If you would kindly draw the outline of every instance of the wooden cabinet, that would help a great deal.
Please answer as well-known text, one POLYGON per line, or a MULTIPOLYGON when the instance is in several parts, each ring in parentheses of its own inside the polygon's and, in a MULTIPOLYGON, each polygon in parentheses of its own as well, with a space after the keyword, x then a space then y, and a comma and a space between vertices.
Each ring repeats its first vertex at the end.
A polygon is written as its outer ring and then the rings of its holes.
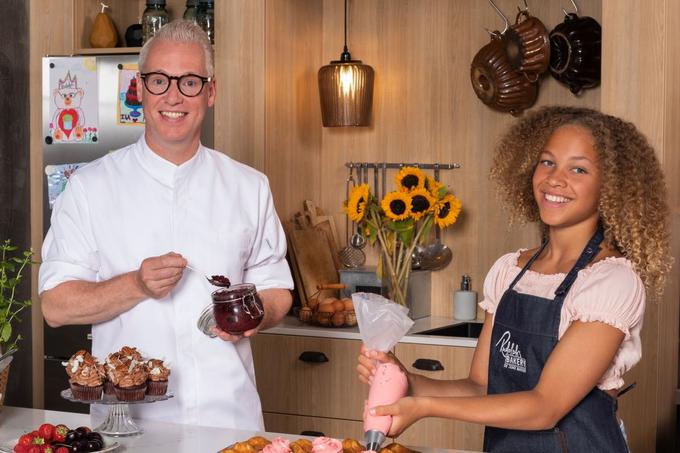
MULTIPOLYGON (((400 344, 395 347, 395 353, 402 363, 411 371, 435 379, 459 379, 467 377, 474 352, 474 348, 439 346, 416 344, 400 344), (437 360, 444 368, 440 371, 426 371, 415 369, 413 365, 417 359, 437 360)), ((428 418, 419 421, 410 427, 400 436, 399 441, 405 445, 418 445, 445 448, 454 448, 481 451, 482 447, 484 427, 480 425, 450 420, 433 418, 428 418)))
POLYGON ((366 397, 367 389, 358 379, 356 373, 356 359, 360 349, 360 341, 296 336, 273 335, 261 334, 252 339, 252 343, 258 391, 265 412, 351 420, 362 420, 363 402, 366 397), (313 362, 320 356, 328 360, 324 362, 313 362))
MULTIPOLYGON (((356 373, 356 358, 359 352, 360 341, 296 336, 260 334, 251 340, 255 364, 258 391, 262 400, 266 431, 299 434, 303 431, 317 431, 336 438, 363 438, 362 414, 364 401, 367 395, 367 387, 358 380, 356 373), (312 362, 300 360, 303 353, 312 360, 323 354, 329 361, 323 362, 312 362)), ((427 419, 420 421, 406 431, 397 441, 405 445, 481 450, 483 429, 478 425, 439 419, 427 419)), ((444 371, 428 372, 410 369, 437 379, 455 379, 467 376, 474 348, 403 344, 399 344, 395 352, 405 365, 409 366, 419 358, 438 360, 444 366, 444 371)))

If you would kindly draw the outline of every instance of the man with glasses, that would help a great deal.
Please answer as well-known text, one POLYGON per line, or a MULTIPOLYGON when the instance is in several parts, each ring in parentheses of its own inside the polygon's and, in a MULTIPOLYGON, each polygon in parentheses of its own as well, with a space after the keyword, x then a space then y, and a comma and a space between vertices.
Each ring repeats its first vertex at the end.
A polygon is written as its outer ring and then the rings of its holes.
MULTIPOLYGON (((200 144, 200 133, 206 110, 214 105, 216 93, 212 48, 204 31, 190 21, 176 21, 167 25, 140 50, 138 78, 146 122, 145 132, 138 142, 88 164, 73 175, 54 207, 51 227, 45 239, 39 282, 43 314, 49 325, 93 324, 92 354, 102 360, 125 345, 137 347, 145 356, 164 359, 172 368, 168 387, 174 398, 152 404, 129 405, 134 417, 263 431, 261 408, 256 390, 252 357, 248 338, 261 329, 277 324, 291 307, 292 278, 285 259, 286 243, 265 175, 200 144), (215 328, 215 338, 208 337, 196 327, 202 309, 211 303, 210 293, 214 290, 202 275, 226 275, 233 283, 254 283, 264 306, 265 317, 259 327, 236 337, 215 328), (187 265, 200 271, 187 273, 187 265)), ((92 412, 102 408, 93 404, 92 412)))

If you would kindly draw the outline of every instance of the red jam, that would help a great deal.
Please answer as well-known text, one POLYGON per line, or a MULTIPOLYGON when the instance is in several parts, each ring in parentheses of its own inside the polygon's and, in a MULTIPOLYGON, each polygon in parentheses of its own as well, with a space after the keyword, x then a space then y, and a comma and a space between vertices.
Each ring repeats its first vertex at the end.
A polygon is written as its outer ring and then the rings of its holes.
POLYGON ((217 326, 224 331, 233 335, 239 335, 258 326, 262 320, 264 313, 263 305, 257 293, 253 284, 245 283, 232 286, 231 288, 224 288, 217 290, 212 293, 213 306, 213 313, 217 326))
POLYGON ((215 286, 229 288, 231 284, 229 279, 226 276, 222 275, 213 275, 208 279, 211 284, 215 286))

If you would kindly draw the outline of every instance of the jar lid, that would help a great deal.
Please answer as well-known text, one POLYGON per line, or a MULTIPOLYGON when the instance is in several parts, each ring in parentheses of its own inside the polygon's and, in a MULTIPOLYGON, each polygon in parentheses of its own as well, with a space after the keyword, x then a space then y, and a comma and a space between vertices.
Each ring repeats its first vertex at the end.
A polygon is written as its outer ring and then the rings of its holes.
POLYGON ((213 290, 212 297, 214 303, 220 303, 243 299, 245 296, 254 294, 256 292, 254 284, 248 283, 242 283, 230 286, 229 288, 221 288, 214 291, 213 290))
POLYGON ((166 4, 166 0, 146 0, 146 4, 147 6, 152 5, 158 5, 165 6, 166 4))
POLYGON ((213 4, 214 2, 214 0, 199 0, 199 4, 213 4))
POLYGON ((186 6, 189 7, 193 6, 197 6, 199 2, 197 1, 199 0, 187 0, 186 2, 186 6))
POLYGON ((197 324, 198 329, 202 332, 207 336, 211 338, 215 338, 217 336, 212 332, 212 328, 216 326, 216 322, 214 318, 212 302, 202 310, 201 314, 198 319, 197 324))

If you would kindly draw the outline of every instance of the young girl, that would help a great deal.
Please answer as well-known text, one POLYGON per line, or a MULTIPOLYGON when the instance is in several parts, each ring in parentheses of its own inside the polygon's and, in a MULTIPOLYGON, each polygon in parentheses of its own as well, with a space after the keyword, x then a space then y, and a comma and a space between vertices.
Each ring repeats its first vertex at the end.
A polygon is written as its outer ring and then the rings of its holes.
MULTIPOLYGON (((525 117, 503 137, 496 151, 491 175, 516 220, 540 222, 545 240, 539 248, 506 254, 497 260, 486 277, 481 307, 487 312, 468 378, 454 381, 436 380, 408 372, 409 395, 395 404, 370 409, 377 415, 394 415, 390 435, 397 435, 423 417, 444 417, 487 425, 483 450, 493 452, 627 452, 625 437, 616 415, 616 397, 624 383, 622 376, 641 359, 640 333, 646 300, 659 298, 672 260, 669 255, 666 192, 662 171, 650 145, 632 124, 593 110, 568 107, 547 107, 525 117)), ((357 367, 361 381, 370 382, 375 369, 373 360, 399 362, 393 355, 363 349, 357 367)))

